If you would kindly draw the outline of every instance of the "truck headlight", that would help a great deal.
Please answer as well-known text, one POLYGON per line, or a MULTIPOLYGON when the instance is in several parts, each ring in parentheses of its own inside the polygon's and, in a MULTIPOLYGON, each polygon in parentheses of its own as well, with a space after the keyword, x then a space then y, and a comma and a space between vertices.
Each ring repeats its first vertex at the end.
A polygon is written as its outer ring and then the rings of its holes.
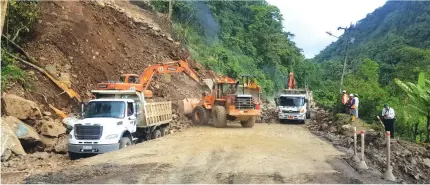
POLYGON ((300 108, 300 113, 304 113, 305 111, 305 109, 303 107, 301 110, 300 108))
POLYGON ((113 134, 106 136, 105 140, 106 139, 114 139, 118 137, 118 135, 116 134, 113 134))

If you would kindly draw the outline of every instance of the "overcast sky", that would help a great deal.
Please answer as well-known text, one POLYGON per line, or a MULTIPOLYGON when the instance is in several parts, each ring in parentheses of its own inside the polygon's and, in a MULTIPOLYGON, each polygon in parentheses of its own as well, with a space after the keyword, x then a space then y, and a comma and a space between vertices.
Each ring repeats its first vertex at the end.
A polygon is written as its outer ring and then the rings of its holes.
POLYGON ((284 29, 295 34, 293 41, 296 42, 297 46, 303 49, 306 58, 312 58, 328 45, 337 39, 326 34, 326 31, 330 31, 337 36, 341 35, 343 31, 337 31, 338 26, 346 27, 352 22, 354 23, 364 18, 367 14, 372 12, 377 8, 385 4, 386 0, 266 0, 269 4, 277 6, 280 10, 284 19, 284 29))

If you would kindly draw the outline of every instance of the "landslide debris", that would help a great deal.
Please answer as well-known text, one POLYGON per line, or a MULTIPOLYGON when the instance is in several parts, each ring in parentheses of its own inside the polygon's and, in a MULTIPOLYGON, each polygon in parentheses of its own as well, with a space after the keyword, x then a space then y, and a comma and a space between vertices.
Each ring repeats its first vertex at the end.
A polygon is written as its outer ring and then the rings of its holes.
MULTIPOLYGON (((192 60, 184 48, 172 39, 170 33, 160 29, 168 26, 157 24, 157 20, 161 19, 156 13, 141 9, 127 2, 106 1, 101 3, 88 1, 41 1, 42 15, 34 29, 32 39, 22 47, 38 61, 38 65, 44 68, 59 79, 69 85, 85 99, 89 99, 91 95, 90 90, 94 89, 97 83, 108 80, 118 81, 120 74, 130 73, 141 74, 147 66, 157 63, 188 58, 192 67, 201 72, 205 71, 202 67, 192 60)), ((46 105, 50 103, 68 113, 72 112, 71 102, 67 95, 63 94, 56 86, 40 73, 26 66, 23 66, 32 83, 31 94, 23 93, 23 88, 13 88, 5 90, 23 97, 46 105)), ((150 86, 150 90, 153 90, 155 97, 162 100, 178 100, 186 98, 199 98, 203 91, 197 83, 183 73, 156 76, 150 86)), ((207 74, 201 73, 202 78, 207 74)))
MULTIPOLYGON (((348 156, 346 159, 351 166, 356 167, 354 161, 350 158, 353 154, 353 135, 352 128, 356 127, 358 132, 365 129, 365 159, 369 168, 366 172, 370 173, 371 172, 380 176, 385 172, 386 164, 386 144, 384 131, 381 125, 369 125, 358 118, 355 122, 350 121, 350 116, 342 114, 333 115, 327 111, 320 109, 317 112, 317 120, 313 121, 308 127, 312 132, 326 139, 339 149, 345 152, 348 156)), ((421 145, 397 139, 391 143, 391 164, 393 167, 393 173, 396 178, 396 183, 430 184, 430 177, 427 175, 430 174, 430 146, 421 145)), ((357 144, 359 153, 361 150, 361 135, 358 134, 357 144)))

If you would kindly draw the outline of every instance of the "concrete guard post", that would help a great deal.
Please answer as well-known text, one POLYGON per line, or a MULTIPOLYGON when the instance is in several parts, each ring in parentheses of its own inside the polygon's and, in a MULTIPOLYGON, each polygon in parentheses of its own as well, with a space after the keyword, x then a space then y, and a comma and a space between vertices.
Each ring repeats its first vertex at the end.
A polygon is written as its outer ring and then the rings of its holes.
POLYGON ((354 154, 352 158, 352 159, 355 163, 359 163, 360 161, 360 160, 357 154, 357 134, 356 127, 353 127, 353 132, 354 144, 353 148, 354 146, 353 150, 354 148, 354 154))
POLYGON ((390 151, 391 153, 390 142, 391 138, 390 137, 390 131, 387 131, 386 134, 387 150, 387 165, 386 169, 387 168, 384 174, 384 178, 387 180, 392 181, 396 181, 396 180, 392 172, 392 168, 390 158, 390 151))
POLYGON ((358 164, 358 168, 361 170, 367 170, 368 168, 368 167, 365 161, 364 148, 364 140, 365 132, 363 129, 361 132, 361 160, 358 164))

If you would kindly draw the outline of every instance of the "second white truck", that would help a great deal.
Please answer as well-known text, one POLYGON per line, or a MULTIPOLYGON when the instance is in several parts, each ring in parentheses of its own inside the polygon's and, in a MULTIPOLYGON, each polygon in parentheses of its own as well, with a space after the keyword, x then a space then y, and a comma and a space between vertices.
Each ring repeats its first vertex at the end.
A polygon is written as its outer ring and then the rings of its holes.
POLYGON ((69 158, 74 159, 79 158, 81 154, 94 154, 103 153, 120 149, 141 141, 159 138, 169 133, 169 124, 172 119, 172 107, 170 101, 160 102, 146 102, 144 96, 143 92, 139 92, 134 90, 96 90, 91 92, 97 97, 87 103, 83 112, 82 119, 77 120, 73 125, 70 125, 72 129, 69 134, 69 142, 68 146, 69 158))
POLYGON ((297 120, 303 123, 307 120, 311 118, 311 109, 314 106, 312 96, 312 92, 305 89, 286 89, 274 99, 277 107, 277 111, 278 117, 280 121, 289 120, 297 120))

